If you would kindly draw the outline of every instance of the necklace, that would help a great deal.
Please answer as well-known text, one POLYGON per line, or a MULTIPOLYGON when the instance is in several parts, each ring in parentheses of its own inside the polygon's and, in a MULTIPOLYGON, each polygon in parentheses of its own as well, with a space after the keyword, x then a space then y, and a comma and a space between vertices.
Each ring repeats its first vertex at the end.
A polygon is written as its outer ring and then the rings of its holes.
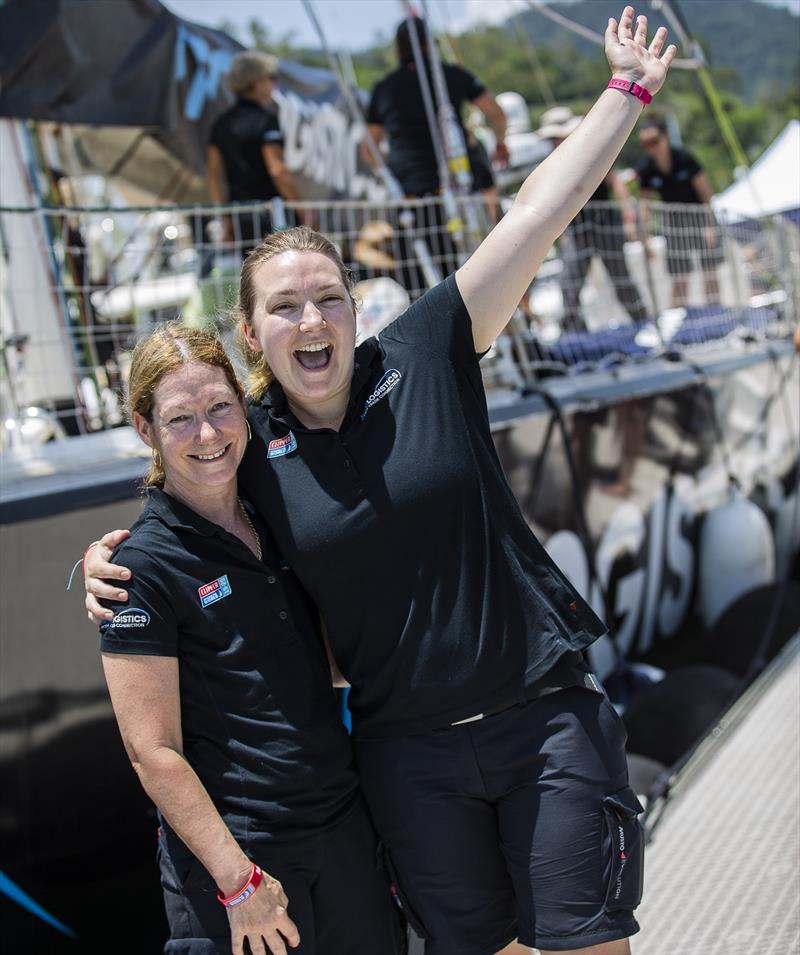
POLYGON ((260 537, 256 531, 254 526, 240 497, 237 497, 237 502, 242 515, 253 536, 255 544, 255 555, 259 563, 262 559, 262 547, 260 537))

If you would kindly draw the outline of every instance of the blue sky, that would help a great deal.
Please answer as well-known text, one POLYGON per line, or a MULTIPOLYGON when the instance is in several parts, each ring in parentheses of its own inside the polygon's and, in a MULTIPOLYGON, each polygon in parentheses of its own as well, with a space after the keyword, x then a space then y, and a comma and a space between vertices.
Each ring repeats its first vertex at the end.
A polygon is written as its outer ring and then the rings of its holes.
MULTIPOLYGON (((301 0, 161 0, 180 17, 216 27, 224 18, 241 27, 243 38, 248 20, 259 19, 278 36, 293 30, 298 44, 313 46, 318 43, 301 0)), ((331 45, 357 51, 373 43, 379 33, 390 37, 403 14, 401 0, 314 0, 314 6, 331 45)), ((434 26, 442 27, 446 24, 449 31, 457 33, 478 22, 496 22, 526 7, 524 0, 426 0, 434 26)), ((606 17, 618 7, 622 8, 624 0, 596 0, 598 7, 598 28, 602 30, 606 17)), ((800 16, 800 0, 761 0, 776 6, 785 6, 800 16)), ((684 2, 684 10, 690 9, 690 3, 684 2)))

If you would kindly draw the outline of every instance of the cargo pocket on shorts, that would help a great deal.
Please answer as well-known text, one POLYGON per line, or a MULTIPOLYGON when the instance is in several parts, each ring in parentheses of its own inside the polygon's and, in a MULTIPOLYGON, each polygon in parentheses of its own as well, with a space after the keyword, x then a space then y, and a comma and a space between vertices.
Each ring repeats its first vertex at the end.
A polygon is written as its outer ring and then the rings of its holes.
POLYGON ((431 938, 422 921, 415 912, 406 895, 398 878, 396 869, 389 850, 383 844, 383 857, 391 885, 391 890, 394 901, 400 908, 408 924, 421 939, 427 940, 431 938))
POLYGON ((606 830, 605 839, 607 850, 610 854, 610 871, 605 903, 605 910, 634 910, 641 902, 643 890, 644 856, 644 831, 638 815, 644 810, 632 789, 626 788, 603 799, 603 806, 606 830))

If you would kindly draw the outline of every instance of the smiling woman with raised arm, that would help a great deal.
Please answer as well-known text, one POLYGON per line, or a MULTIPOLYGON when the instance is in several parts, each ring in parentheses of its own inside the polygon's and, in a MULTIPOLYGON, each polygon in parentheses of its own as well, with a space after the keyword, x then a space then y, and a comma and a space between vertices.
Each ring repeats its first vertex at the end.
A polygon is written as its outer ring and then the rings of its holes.
POLYGON ((171 955, 243 955, 246 938, 251 955, 285 955, 288 946, 299 953, 357 955, 400 952, 402 937, 388 882, 376 864, 376 840, 359 796, 349 741, 339 720, 315 608, 278 556, 266 528, 237 491, 237 470, 249 439, 242 392, 222 345, 214 335, 170 325, 141 341, 132 355, 128 409, 139 436, 154 451, 144 512, 114 557, 135 571, 127 603, 100 626, 104 670, 126 749, 143 785, 160 812, 159 859, 171 937, 164 950, 171 955), (358 918, 349 910, 352 898, 358 898, 358 918))
MULTIPOLYGON (((509 212, 463 267, 425 295, 379 335, 355 348, 355 313, 346 269, 330 241, 304 228, 267 237, 243 264, 239 305, 252 378, 249 416, 255 433, 238 475, 250 498, 267 520, 283 555, 320 608, 336 660, 349 682, 357 765, 374 823, 382 838, 406 915, 425 939, 426 955, 482 955, 530 951, 627 955, 642 887, 641 808, 628 785, 623 726, 581 653, 606 630, 531 533, 502 472, 492 439, 478 361, 508 320, 549 248, 607 173, 649 98, 660 88, 675 52, 660 29, 648 47, 645 20, 626 7, 619 23, 609 20, 605 43, 613 79, 580 126, 525 182, 509 212)), ((114 594, 121 572, 104 561, 114 534, 90 551, 86 564, 89 613, 104 613, 93 595, 114 594)))

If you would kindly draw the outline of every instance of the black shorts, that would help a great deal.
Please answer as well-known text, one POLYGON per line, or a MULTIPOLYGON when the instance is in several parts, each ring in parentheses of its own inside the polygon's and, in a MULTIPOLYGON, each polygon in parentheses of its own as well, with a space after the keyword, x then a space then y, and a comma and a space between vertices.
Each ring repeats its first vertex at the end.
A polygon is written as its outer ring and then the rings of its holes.
POLYGON ((385 844, 395 884, 411 926, 426 940, 425 955, 491 955, 516 938, 523 944, 549 950, 570 950, 628 937, 639 930, 632 912, 641 899, 644 837, 638 815, 642 809, 628 784, 624 726, 605 695, 582 687, 568 687, 487 718, 401 739, 356 742, 356 755, 362 786, 376 826, 385 844))
MULTIPOLYGON (((282 884, 289 901, 288 913, 301 935, 300 947, 286 950, 299 955, 403 955, 407 947, 405 920, 392 895, 377 840, 362 803, 338 825, 279 846, 267 844, 248 854, 282 884)), ((231 945, 227 912, 215 897, 216 887, 205 869, 166 825, 161 828, 158 855, 166 910, 171 936, 164 949, 165 955, 230 955, 231 945)))

